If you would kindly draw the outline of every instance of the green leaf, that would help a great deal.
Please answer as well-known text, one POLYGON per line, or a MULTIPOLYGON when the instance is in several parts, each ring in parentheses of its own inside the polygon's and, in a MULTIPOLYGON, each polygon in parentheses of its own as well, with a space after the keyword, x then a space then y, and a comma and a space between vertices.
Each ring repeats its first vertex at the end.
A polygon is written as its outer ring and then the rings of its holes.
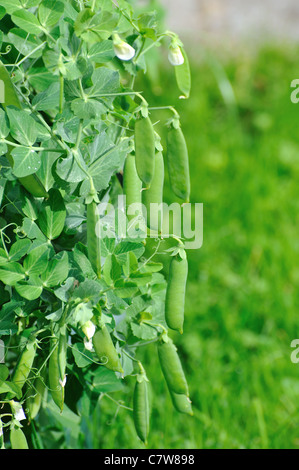
POLYGON ((38 35, 42 32, 42 28, 38 20, 34 14, 26 10, 22 9, 21 10, 15 11, 13 15, 12 16, 12 20, 15 24, 28 33, 38 35))
POLYGON ((38 239, 43 241, 47 240, 46 239, 40 230, 36 223, 28 218, 24 218, 23 223, 21 229, 22 233, 31 239, 38 239))
POLYGON ((60 158, 56 165, 56 172, 59 177, 63 180, 69 182, 77 183, 82 181, 87 178, 86 171, 88 174, 88 168, 79 151, 76 158, 72 155, 66 158, 60 158), (81 167, 85 169, 85 173, 81 168, 81 167), (80 167, 77 162, 78 160, 80 164, 80 167))
POLYGON ((54 109, 59 107, 60 85, 58 82, 55 82, 50 85, 48 89, 38 94, 33 98, 32 103, 33 106, 35 110, 39 111, 43 111, 54 110, 54 109))
POLYGON ((15 284, 15 288, 19 295, 27 300, 34 300, 40 297, 41 293, 42 293, 43 287, 40 281, 34 278, 30 278, 29 280, 25 281, 19 281, 19 282, 15 284))
POLYGON ((78 37, 80 37, 85 41, 92 44, 99 41, 99 39, 107 39, 111 36, 111 32, 116 26, 118 21, 118 17, 119 16, 107 11, 101 10, 97 13, 92 12, 92 10, 88 8, 84 8, 78 15, 74 25, 75 31, 78 37))
POLYGON ((107 112, 107 107, 102 103, 94 99, 88 98, 86 99, 78 98, 73 100, 71 104, 71 108, 76 117, 80 119, 87 120, 94 119, 99 116, 107 112))
MULTIPOLYGON (((41 165, 38 171, 37 170, 37 175, 41 181, 47 192, 53 187, 55 180, 52 172, 52 168, 57 159, 60 157, 60 154, 55 152, 42 151, 40 154, 41 161, 41 165)), ((51 146, 52 141, 48 141, 44 146, 45 147, 51 146)))
POLYGON ((9 375, 9 371, 8 367, 3 364, 0 364, 0 382, 2 382, 6 380, 9 375))
POLYGON ((46 270, 48 262, 49 256, 49 248, 48 244, 42 244, 31 250, 27 257, 24 260, 23 265, 26 275, 40 275, 46 270))
POLYGON ((38 15, 40 23, 46 28, 50 28, 54 26, 58 22, 62 15, 64 10, 64 5, 61 1, 57 0, 43 0, 38 9, 38 15))
POLYGON ((5 113, 1 108, 0 110, 0 138, 5 138, 8 136, 10 129, 9 131, 9 126, 6 114, 5 113))
POLYGON ((26 217, 27 217, 32 220, 36 220, 38 217, 38 209, 36 205, 34 200, 30 199, 26 196, 24 196, 24 200, 22 202, 22 210, 26 217))
POLYGON ((28 70, 28 80, 30 84, 34 87, 37 92, 40 92, 46 90, 51 84, 52 83, 57 81, 57 76, 55 76, 49 71, 45 68, 39 67, 41 68, 35 68, 33 67, 28 70))
MULTIPOLYGON (((129 148, 129 143, 128 139, 123 140, 116 146, 104 132, 96 136, 93 144, 90 144, 89 148, 89 152, 92 158, 94 158, 88 169, 89 173, 93 178, 95 188, 99 191, 106 189, 109 184, 112 175, 122 168, 129 148)), ((90 192, 89 181, 83 183, 80 191, 81 195, 86 195, 90 192)))
POLYGON ((94 375, 93 384, 94 391, 98 393, 106 393, 115 391, 119 391, 123 389, 123 386, 120 380, 117 378, 115 373, 105 367, 98 367, 94 375))
POLYGON ((43 42, 40 39, 33 35, 29 34, 25 31, 21 29, 17 28, 12 28, 7 35, 9 40, 20 53, 25 57, 29 53, 31 58, 37 58, 41 57, 43 48, 41 48, 34 52, 32 51, 43 42))
POLYGON ((6 12, 11 15, 13 13, 18 10, 21 10, 23 7, 20 1, 18 0, 1 0, 1 6, 5 8, 6 12))
POLYGON ((51 189, 49 192, 49 198, 45 201, 43 201, 41 208, 41 212, 38 220, 40 228, 49 240, 53 240, 59 236, 63 230, 66 216, 66 211, 63 199, 58 189, 51 189))
POLYGON ((20 388, 15 384, 11 382, 4 382, 4 383, 0 385, 0 393, 9 393, 12 399, 13 398, 16 396, 20 400, 22 396, 22 392, 20 388))
POLYGON ((25 238, 26 239, 20 239, 13 244, 9 252, 9 257, 10 261, 18 261, 25 255, 26 255, 31 245, 31 241, 30 240, 25 238))
POLYGON ((112 60, 115 56, 113 44, 113 41, 109 40, 104 40, 104 41, 94 44, 90 49, 88 53, 87 58, 94 62, 99 63, 104 63, 109 61, 112 60))
POLYGON ((0 268, 0 281, 1 281, 5 284, 10 286, 14 286, 17 282, 23 279, 24 279, 24 271, 22 266, 16 262, 10 262, 3 265, 0 268))
POLYGON ((130 325, 133 335, 140 339, 148 341, 153 339, 157 337, 157 333, 154 328, 149 325, 145 324, 140 324, 133 322, 130 325))
POLYGON ((38 136, 38 127, 36 121, 26 112, 10 106, 7 106, 7 113, 10 123, 10 130, 12 137, 16 140, 21 144, 26 146, 30 146, 34 144, 38 136))
POLYGON ((94 363, 93 356, 93 355, 90 351, 86 349, 82 343, 75 343, 72 348, 72 353, 74 357, 76 364, 79 368, 83 368, 93 363, 94 363))
POLYGON ((68 276, 69 269, 68 256, 66 252, 62 252, 57 254, 53 259, 51 259, 47 267, 46 271, 42 274, 41 278, 45 287, 54 287, 61 284, 68 276))
POLYGON ((33 150, 27 147, 21 146, 22 147, 17 147, 12 150, 11 155, 14 161, 13 170, 14 175, 19 178, 27 176, 35 173, 40 168, 41 162, 39 154, 33 150))
POLYGON ((92 77, 92 81, 93 85, 87 92, 88 96, 95 98, 103 94, 110 93, 119 92, 120 88, 119 73, 105 67, 99 67, 93 72, 92 77))

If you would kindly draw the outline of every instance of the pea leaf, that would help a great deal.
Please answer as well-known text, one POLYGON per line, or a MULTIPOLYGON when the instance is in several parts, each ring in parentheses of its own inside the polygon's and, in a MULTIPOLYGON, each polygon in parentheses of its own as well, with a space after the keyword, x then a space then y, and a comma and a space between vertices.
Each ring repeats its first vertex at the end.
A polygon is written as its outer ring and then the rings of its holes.
POLYGON ((59 177, 63 180, 68 182, 72 182, 76 183, 82 181, 86 178, 86 172, 88 172, 88 168, 85 162, 82 157, 81 153, 78 151, 76 158, 72 155, 66 158, 62 158, 57 162, 56 167, 56 172, 59 177), (78 160, 80 164, 80 167, 77 162, 78 160), (82 169, 81 168, 85 169, 85 173, 82 169))
POLYGON ((12 245, 10 250, 9 253, 9 257, 10 261, 19 261, 28 251, 31 245, 31 241, 30 240, 25 238, 26 239, 21 239, 17 241, 12 245))
MULTIPOLYGON (((93 143, 88 148, 91 159, 91 163, 88 169, 89 174, 93 177, 95 188, 99 191, 106 189, 113 174, 118 171, 122 167, 129 148, 129 140, 125 138, 116 146, 110 139, 104 131, 101 134, 97 135, 93 143)), ((89 181, 84 181, 81 187, 81 195, 87 195, 90 189, 89 186, 89 181)))
POLYGON ((19 295, 29 301, 34 300, 40 297, 41 293, 42 293, 43 287, 38 279, 34 278, 30 278, 29 280, 24 281, 20 281, 15 284, 15 288, 19 295))
POLYGON ((94 44, 90 49, 87 56, 91 61, 98 63, 104 63, 113 59, 115 56, 113 44, 113 41, 109 40, 104 40, 104 41, 94 44))
POLYGON ((30 58, 37 58, 41 56, 43 48, 41 48, 34 52, 33 51, 37 46, 41 44, 42 41, 34 35, 30 34, 23 30, 18 28, 12 28, 7 35, 9 40, 20 53, 24 56, 30 53, 30 58))
POLYGON ((58 108, 59 104, 60 86, 58 82, 55 82, 50 85, 48 89, 36 95, 32 101, 32 104, 34 108, 38 111, 45 111, 52 110, 56 108, 58 108))
POLYGON ((24 270, 25 268, 26 275, 39 275, 43 273, 46 269, 48 263, 49 253, 49 248, 47 244, 42 244, 31 250, 30 252, 24 260, 23 264, 24 270))
POLYGON ((82 343, 75 343, 72 348, 72 353, 74 357, 76 364, 79 368, 83 368, 89 365, 95 361, 93 359, 93 355, 90 351, 86 349, 82 343))
POLYGON ((1 6, 5 8, 5 9, 8 14, 11 14, 18 10, 21 10, 23 7, 19 0, 1 0, 1 6))
POLYGON ((16 147, 11 153, 11 157, 12 155, 14 161, 13 170, 14 175, 19 178, 24 177, 30 175, 34 173, 40 168, 41 162, 39 154, 33 150, 27 147, 22 146, 20 147, 16 147))
POLYGON ((68 276, 69 269, 68 256, 66 252, 57 254, 53 259, 51 259, 44 273, 42 274, 41 278, 45 287, 54 287, 63 283, 68 276))
POLYGON ((42 32, 42 28, 38 20, 34 14, 26 10, 22 9, 21 10, 15 11, 12 16, 12 20, 15 24, 28 33, 38 35, 42 32))
POLYGON ((94 375, 93 382, 93 386, 94 390, 98 393, 104 393, 123 390, 123 386, 120 380, 116 376, 116 374, 112 371, 103 366, 104 367, 98 367, 94 375))
MULTIPOLYGON (((60 154, 55 152, 42 151, 40 154, 41 161, 41 165, 38 171, 37 170, 37 175, 41 181, 47 192, 53 187, 55 181, 52 170, 53 165, 60 156, 60 154)), ((50 141, 42 146, 47 147, 51 145, 51 141, 50 141)))
POLYGON ((3 364, 0 364, 0 383, 6 380, 9 375, 9 371, 8 367, 3 364))
POLYGON ((38 220, 39 226, 42 231, 46 237, 50 240, 57 238, 61 233, 64 227, 65 220, 66 216, 66 211, 63 199, 59 190, 57 189, 51 189, 49 192, 49 198, 43 202, 41 208, 41 212, 38 220))
POLYGON ((24 271, 22 266, 16 262, 10 262, 3 265, 0 268, 0 281, 10 286, 14 286, 17 282, 23 279, 24 279, 24 271))
POLYGON ((43 0, 38 9, 38 17, 41 24, 46 28, 50 28, 54 26, 58 22, 62 15, 64 10, 64 5, 61 1, 57 0, 43 0))
POLYGON ((117 92, 120 91, 119 73, 105 67, 96 68, 92 75, 92 81, 93 85, 87 92, 88 96, 95 98, 96 97, 100 97, 104 94, 117 92))
POLYGON ((21 230, 24 235, 31 239, 38 239, 43 241, 47 240, 46 239, 43 234, 40 230, 36 223, 32 220, 28 218, 25 218, 22 225, 21 230))
POLYGON ((25 146, 30 146, 34 144, 38 137, 39 129, 35 120, 26 112, 13 107, 8 105, 7 110, 7 114, 9 119, 10 125, 10 130, 12 137, 16 140, 21 144, 25 146))

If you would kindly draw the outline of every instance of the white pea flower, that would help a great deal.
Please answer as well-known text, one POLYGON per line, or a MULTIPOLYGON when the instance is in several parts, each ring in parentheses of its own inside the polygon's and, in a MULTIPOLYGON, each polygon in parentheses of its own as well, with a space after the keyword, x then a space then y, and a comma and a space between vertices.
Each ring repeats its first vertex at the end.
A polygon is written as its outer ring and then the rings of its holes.
POLYGON ((26 419, 26 417, 23 409, 20 403, 13 401, 11 402, 14 414, 15 419, 20 422, 21 421, 26 419))
POLYGON ((63 380, 59 379, 59 382, 62 388, 64 388, 66 383, 67 377, 66 375, 65 375, 63 380))
POLYGON ((94 323, 89 320, 82 326, 82 330, 85 335, 89 341, 91 339, 95 333, 96 328, 94 324, 94 323))
POLYGON ((127 43, 120 38, 117 34, 114 34, 113 37, 114 50, 115 54, 118 58, 122 60, 127 61, 131 60, 135 55, 135 49, 127 43))
POLYGON ((84 339, 84 346, 87 350, 92 351, 93 349, 93 344, 91 340, 84 339))
POLYGON ((182 65, 184 62, 184 57, 181 50, 180 46, 177 45, 175 46, 170 45, 168 55, 169 62, 174 66, 182 65))

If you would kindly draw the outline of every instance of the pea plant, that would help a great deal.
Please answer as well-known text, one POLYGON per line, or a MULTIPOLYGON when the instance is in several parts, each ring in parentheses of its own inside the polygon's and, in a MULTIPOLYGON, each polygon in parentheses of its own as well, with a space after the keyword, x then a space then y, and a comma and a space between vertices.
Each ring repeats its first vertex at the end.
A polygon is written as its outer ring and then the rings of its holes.
POLYGON ((169 274, 165 276, 162 263, 154 258, 163 242, 160 217, 153 226, 148 216, 146 226, 156 230, 155 250, 149 254, 149 238, 112 236, 106 223, 106 232, 97 230, 102 216, 99 206, 116 207, 119 195, 126 195, 126 219, 132 228, 140 222, 139 214, 128 210, 136 203, 146 207, 163 201, 164 161, 166 156, 171 188, 182 204, 189 200, 190 188, 187 146, 182 132, 179 113, 166 103, 163 109, 169 111, 167 126, 167 145, 164 149, 151 117, 151 108, 142 90, 134 90, 137 75, 146 73, 150 55, 158 47, 168 55, 181 97, 188 98, 190 91, 190 73, 188 59, 179 37, 171 31, 159 32, 155 12, 139 11, 134 2, 103 0, 0 0, 0 92, 2 96, 0 112, 0 339, 4 346, 4 359, 0 367, 0 448, 41 448, 38 437, 39 417, 42 409, 48 407, 62 415, 69 407, 79 415, 80 403, 87 398, 97 404, 104 397, 110 398, 118 408, 122 406, 132 413, 137 434, 143 443, 147 444, 150 421, 149 378, 138 356, 139 349, 156 341, 158 356, 174 407, 180 413, 193 414, 187 383, 176 348, 168 330, 183 332, 185 292, 188 268, 183 238, 175 237, 175 245, 164 253, 170 258, 169 274), (118 402, 111 395, 133 381, 131 400, 118 402))

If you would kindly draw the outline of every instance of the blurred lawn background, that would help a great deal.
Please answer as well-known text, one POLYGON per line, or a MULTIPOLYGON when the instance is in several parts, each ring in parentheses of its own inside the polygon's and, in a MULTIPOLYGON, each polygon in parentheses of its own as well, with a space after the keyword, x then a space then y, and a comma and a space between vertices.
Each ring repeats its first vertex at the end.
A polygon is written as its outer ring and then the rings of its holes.
MULTIPOLYGON (((152 383, 153 392, 153 409, 148 449, 168 448, 299 448, 299 400, 299 366, 290 362, 291 340, 299 336, 299 291, 299 238, 299 134, 297 129, 299 106, 290 102, 290 82, 299 76, 298 61, 299 47, 284 44, 280 47, 266 45, 253 55, 235 54, 233 58, 222 60, 219 55, 205 50, 200 61, 191 63, 193 87, 190 100, 179 100, 172 66, 164 65, 158 69, 154 87, 145 79, 138 82, 152 106, 174 105, 181 115, 182 126, 189 147, 192 190, 191 201, 204 203, 204 240, 202 249, 188 252, 189 268, 184 334, 171 335, 178 347, 189 383, 195 417, 186 417, 175 412, 159 367, 155 345, 144 348, 142 360, 152 383)), ((115 406, 105 399, 102 403, 98 440, 102 448, 137 448, 142 446, 136 438, 131 414, 121 409, 114 422, 115 406)), ((173 201, 166 178, 165 197, 167 202, 173 201)), ((163 136, 163 117, 160 111, 158 127, 163 136)))

